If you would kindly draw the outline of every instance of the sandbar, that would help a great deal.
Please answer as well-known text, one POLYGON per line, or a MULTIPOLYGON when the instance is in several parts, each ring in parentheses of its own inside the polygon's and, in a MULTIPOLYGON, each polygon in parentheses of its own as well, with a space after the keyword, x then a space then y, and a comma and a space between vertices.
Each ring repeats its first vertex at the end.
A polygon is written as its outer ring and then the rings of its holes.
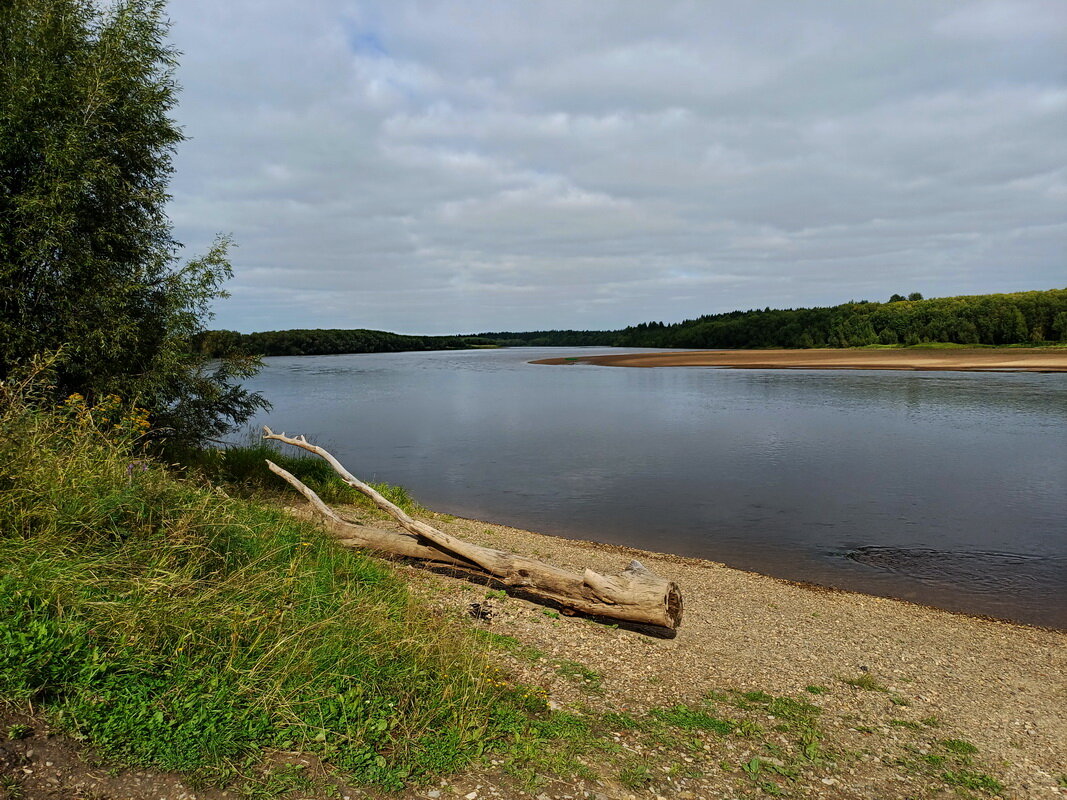
POLYGON ((922 370, 1021 372, 1067 372, 1067 348, 968 348, 964 349, 887 349, 883 350, 837 349, 700 350, 610 354, 540 359, 530 363, 552 365, 581 364, 626 367, 710 367, 764 369, 922 370))

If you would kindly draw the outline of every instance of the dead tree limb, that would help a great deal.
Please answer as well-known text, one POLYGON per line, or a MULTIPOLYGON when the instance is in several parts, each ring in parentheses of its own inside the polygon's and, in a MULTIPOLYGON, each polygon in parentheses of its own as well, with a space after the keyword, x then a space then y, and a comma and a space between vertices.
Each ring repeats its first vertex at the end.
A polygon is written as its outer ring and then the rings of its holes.
POLYGON ((393 517, 404 530, 400 532, 369 528, 344 519, 326 504, 310 489, 289 473, 268 461, 269 468, 301 492, 337 539, 346 544, 455 565, 482 572, 523 593, 586 614, 672 629, 681 625, 682 599, 678 584, 656 576, 635 560, 618 575, 603 575, 588 568, 580 575, 538 560, 466 542, 413 518, 370 486, 351 475, 333 455, 303 438, 277 434, 265 427, 265 439, 277 440, 306 450, 325 459, 347 484, 371 499, 376 506, 393 517))
POLYGON ((268 460, 267 465, 270 470, 284 479, 305 497, 320 516, 324 524, 337 541, 346 546, 370 549, 408 557, 422 559, 470 568, 472 564, 436 547, 428 545, 412 534, 402 531, 390 530, 363 525, 344 518, 324 503, 317 494, 289 472, 268 460))

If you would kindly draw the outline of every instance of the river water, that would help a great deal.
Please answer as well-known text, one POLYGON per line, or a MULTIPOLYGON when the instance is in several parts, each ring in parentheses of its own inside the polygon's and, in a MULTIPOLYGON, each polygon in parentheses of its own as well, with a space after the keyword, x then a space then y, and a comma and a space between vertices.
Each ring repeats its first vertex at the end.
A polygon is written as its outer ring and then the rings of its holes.
POLYGON ((324 444, 360 478, 404 485, 420 503, 435 510, 553 534, 710 559, 760 573, 1040 625, 1067 628, 1067 374, 722 369, 701 367, 638 369, 583 365, 549 366, 528 364, 535 358, 626 350, 517 348, 494 350, 269 358, 249 387, 263 392, 275 407, 256 421, 324 444))

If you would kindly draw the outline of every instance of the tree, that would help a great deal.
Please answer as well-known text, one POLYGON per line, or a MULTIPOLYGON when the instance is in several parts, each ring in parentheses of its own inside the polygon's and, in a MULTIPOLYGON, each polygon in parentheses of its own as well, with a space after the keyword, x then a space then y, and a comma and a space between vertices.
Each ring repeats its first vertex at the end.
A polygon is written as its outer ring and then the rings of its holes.
POLYGON ((910 301, 918 301, 924 299, 922 293, 918 292, 913 292, 909 294, 907 299, 910 301))
POLYGON ((150 409, 157 427, 176 439, 215 435, 246 419, 266 402, 235 383, 255 371, 255 362, 233 356, 209 368, 206 357, 193 351, 190 338, 202 328, 231 271, 227 257, 228 239, 220 237, 206 255, 181 266, 165 206, 175 146, 185 138, 169 114, 176 102, 175 51, 164 42, 167 29, 162 0, 121 0, 105 12, 92 0, 5 0, 0 6, 0 379, 36 353, 57 352, 56 392, 100 396, 112 393, 150 409))
POLYGON ((903 302, 907 299, 902 294, 894 293, 889 299, 889 303, 903 302))
POLYGON ((1064 341, 1067 342, 1067 312, 1058 312, 1053 320, 1052 328, 1059 336, 1060 341, 1064 341))
POLYGON ((1006 308, 1002 321, 1002 330, 1001 335, 1003 343, 1015 343, 1027 341, 1029 336, 1029 331, 1026 324, 1025 318, 1021 312, 1015 305, 1006 308))

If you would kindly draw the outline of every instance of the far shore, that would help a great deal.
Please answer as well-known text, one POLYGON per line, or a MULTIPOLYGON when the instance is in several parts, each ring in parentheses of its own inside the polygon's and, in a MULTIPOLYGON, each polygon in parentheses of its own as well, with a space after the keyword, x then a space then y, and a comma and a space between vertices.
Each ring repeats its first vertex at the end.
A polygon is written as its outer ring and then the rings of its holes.
POLYGON ((541 359, 530 363, 549 365, 584 364, 625 367, 670 367, 687 366, 762 369, 926 370, 949 371, 1042 372, 1067 372, 1067 348, 977 348, 973 349, 900 349, 870 350, 861 349, 745 350, 711 350, 609 354, 541 359))

